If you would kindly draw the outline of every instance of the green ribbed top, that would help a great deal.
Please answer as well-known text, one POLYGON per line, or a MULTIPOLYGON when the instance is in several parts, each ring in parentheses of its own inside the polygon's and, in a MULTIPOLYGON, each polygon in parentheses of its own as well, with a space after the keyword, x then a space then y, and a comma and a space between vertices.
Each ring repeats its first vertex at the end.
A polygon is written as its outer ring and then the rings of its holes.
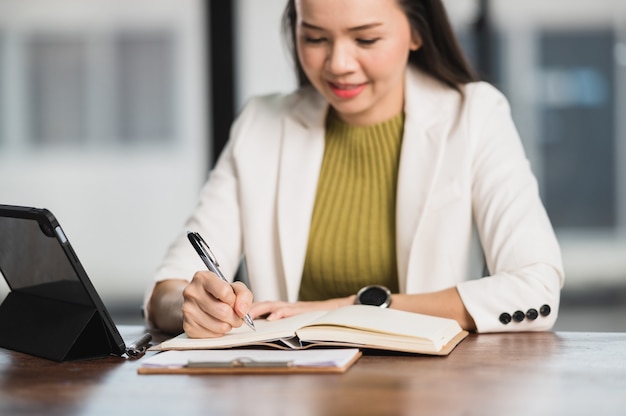
POLYGON ((299 296, 300 301, 319 300, 352 295, 365 285, 378 284, 388 287, 394 293, 398 293, 398 284, 395 242, 396 238, 395 223, 397 177, 404 122, 404 113, 378 124, 364 127, 348 125, 330 112, 327 118, 324 155, 317 190, 299 296))

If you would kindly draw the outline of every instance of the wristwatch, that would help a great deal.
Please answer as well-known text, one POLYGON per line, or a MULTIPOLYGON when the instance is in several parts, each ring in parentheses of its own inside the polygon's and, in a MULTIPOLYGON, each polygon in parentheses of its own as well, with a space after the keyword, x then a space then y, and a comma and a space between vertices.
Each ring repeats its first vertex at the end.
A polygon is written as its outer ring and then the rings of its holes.
POLYGON ((388 308, 391 303, 391 293, 388 288, 380 285, 369 285, 371 286, 366 286, 359 290, 356 296, 355 304, 369 305, 378 306, 382 308, 388 308))

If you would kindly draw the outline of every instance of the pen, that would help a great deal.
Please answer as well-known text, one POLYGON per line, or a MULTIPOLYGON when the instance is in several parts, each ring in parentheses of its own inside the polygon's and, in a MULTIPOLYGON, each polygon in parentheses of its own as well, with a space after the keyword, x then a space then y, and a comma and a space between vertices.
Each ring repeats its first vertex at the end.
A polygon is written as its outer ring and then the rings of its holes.
POLYGON ((126 352, 130 357, 136 357, 144 352, 147 348, 152 338, 151 334, 147 333, 140 338, 133 342, 127 347, 126 352))
MULTIPOLYGON (((188 231, 187 235, 190 242, 208 269, 220 277, 223 281, 228 282, 227 280, 219 268, 219 264, 217 260, 208 245, 200 235, 200 234, 196 232, 188 231)), ((252 329, 256 331, 256 329, 252 320, 248 314, 246 314, 243 319, 246 324, 252 329)))

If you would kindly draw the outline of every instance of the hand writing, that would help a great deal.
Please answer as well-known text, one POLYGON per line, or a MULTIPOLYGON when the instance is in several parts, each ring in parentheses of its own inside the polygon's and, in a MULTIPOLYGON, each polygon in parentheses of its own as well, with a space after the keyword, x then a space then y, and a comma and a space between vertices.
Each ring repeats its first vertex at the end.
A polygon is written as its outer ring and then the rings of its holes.
POLYGON ((183 289, 183 329, 190 338, 212 338, 221 336, 235 327, 241 326, 243 322, 242 317, 246 315, 252 303, 252 293, 242 282, 236 282, 231 284, 222 280, 214 272, 200 271, 194 274, 192 281, 183 289))

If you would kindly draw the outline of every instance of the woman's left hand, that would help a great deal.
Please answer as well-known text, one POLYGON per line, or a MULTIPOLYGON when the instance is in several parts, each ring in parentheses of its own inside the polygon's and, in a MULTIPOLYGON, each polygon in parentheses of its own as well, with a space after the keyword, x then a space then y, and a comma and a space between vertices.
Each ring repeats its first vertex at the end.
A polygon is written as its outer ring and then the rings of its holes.
POLYGON ((339 298, 322 301, 303 301, 290 303, 290 302, 275 301, 255 302, 250 309, 249 313, 252 319, 265 316, 267 320, 276 320, 307 312, 325 310, 332 310, 340 307, 349 305, 354 303, 355 295, 344 298, 339 298))

